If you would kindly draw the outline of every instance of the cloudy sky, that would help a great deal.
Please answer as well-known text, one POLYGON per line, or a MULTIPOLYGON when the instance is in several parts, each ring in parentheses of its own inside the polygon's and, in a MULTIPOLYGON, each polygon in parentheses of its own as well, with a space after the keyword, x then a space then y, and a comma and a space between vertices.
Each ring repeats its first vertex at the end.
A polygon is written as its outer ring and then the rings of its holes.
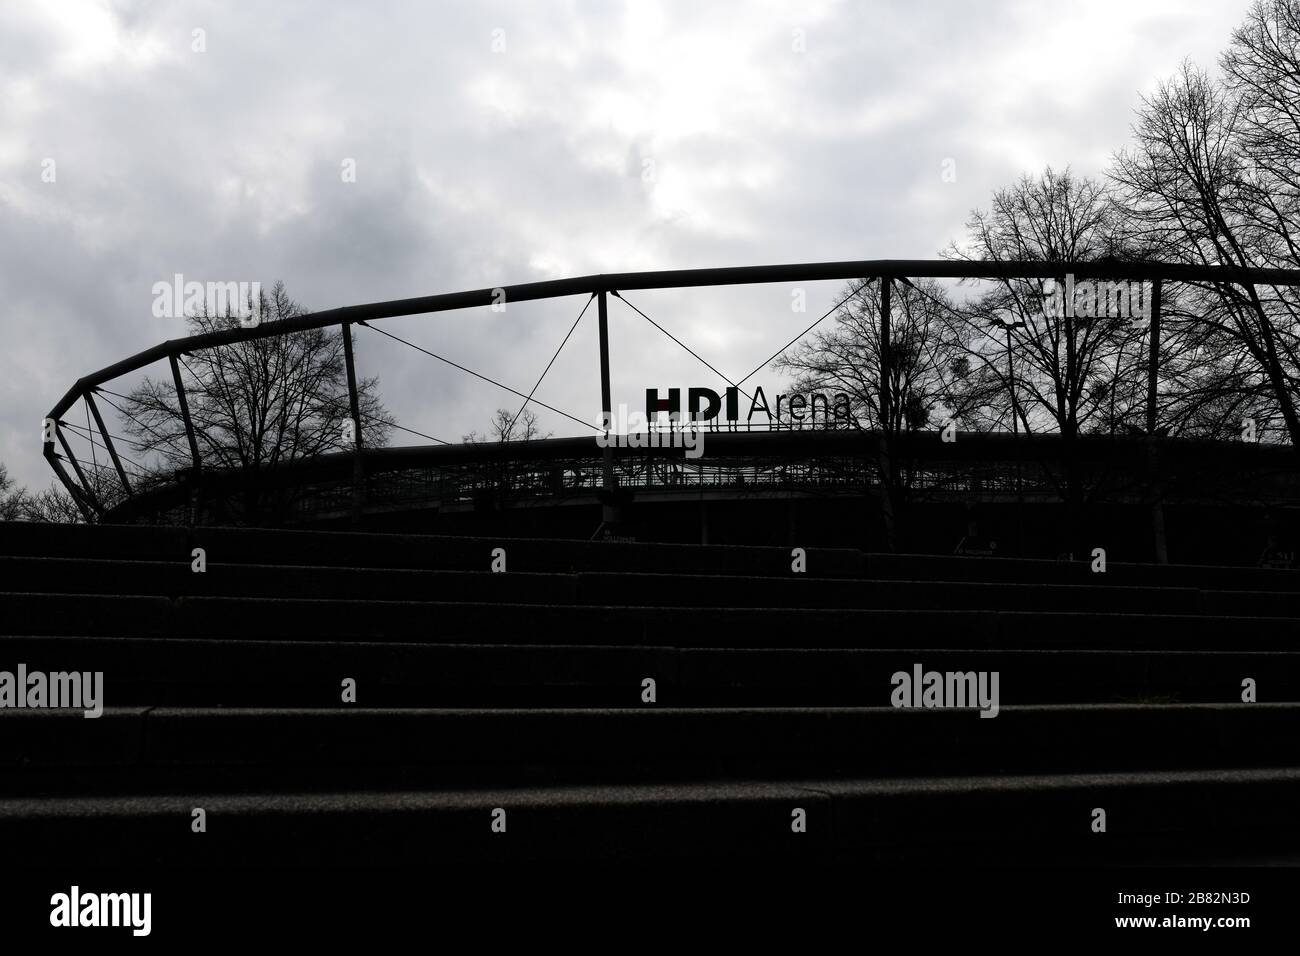
MULTIPOLYGON (((738 2, 687 0, 460 2, 164 2, 160 0, 0 0, 0 457, 20 483, 44 487, 51 477, 40 455, 40 419, 78 377, 166 339, 185 335, 183 319, 154 317, 152 284, 179 273, 191 281, 285 281, 291 295, 312 309, 592 273, 846 259, 934 257, 993 190, 1048 164, 1096 175, 1127 140, 1135 104, 1186 57, 1211 67, 1249 0, 738 2)), ((836 300, 839 282, 807 287, 808 314, 793 314, 789 286, 630 293, 629 299, 734 379, 747 373, 836 300)), ((527 393, 581 309, 581 298, 390 320, 383 327, 527 393)), ((362 329, 357 358, 401 423, 452 441, 519 399, 362 329)), ((646 386, 719 385, 718 379, 619 302, 610 303, 615 403, 636 404, 646 386)), ((537 393, 540 399, 594 423, 600 410, 593 308, 537 393)), ((578 426, 545 411, 542 424, 557 435, 580 434, 578 426)))

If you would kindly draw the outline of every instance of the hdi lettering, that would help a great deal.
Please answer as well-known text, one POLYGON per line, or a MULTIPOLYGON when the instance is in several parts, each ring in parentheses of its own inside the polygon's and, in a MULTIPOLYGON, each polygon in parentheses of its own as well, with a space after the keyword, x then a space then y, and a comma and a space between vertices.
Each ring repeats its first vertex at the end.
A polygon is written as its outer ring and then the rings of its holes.
MULTIPOLYGON (((761 386, 755 388, 745 422, 750 423, 756 414, 761 414, 767 423, 782 424, 782 401, 785 400, 789 417, 795 421, 816 423, 818 419, 818 406, 820 402, 822 424, 851 421, 851 409, 848 394, 836 393, 833 404, 823 394, 815 393, 810 396, 777 394, 774 415, 761 386)), ((718 421, 733 423, 739 421, 739 388, 731 385, 720 395, 712 389, 693 387, 687 390, 687 406, 685 420, 693 422, 718 421)), ((667 412, 672 420, 683 420, 680 388, 669 388, 664 398, 656 388, 646 388, 646 417, 651 422, 656 421, 660 412, 667 412)))

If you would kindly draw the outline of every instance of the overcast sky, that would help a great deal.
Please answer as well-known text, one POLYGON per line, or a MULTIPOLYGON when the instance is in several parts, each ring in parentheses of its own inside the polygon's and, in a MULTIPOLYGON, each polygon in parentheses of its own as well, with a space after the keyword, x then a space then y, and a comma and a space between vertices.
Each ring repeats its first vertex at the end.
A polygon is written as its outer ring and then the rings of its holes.
MULTIPOLYGON (((285 281, 292 296, 311 309, 602 272, 937 255, 993 190, 1048 164, 1096 175, 1126 142, 1138 98, 1188 57, 1211 68, 1249 0, 1102 0, 1098 2, 623 2, 136 2, 0 2, 0 390, 0 457, 20 483, 44 487, 51 477, 40 455, 40 419, 78 377, 185 331, 183 319, 154 317, 152 284, 179 274, 196 281, 285 281)), ((742 377, 835 301, 841 283, 809 285, 807 314, 792 313, 789 286, 628 294, 632 301, 733 378, 742 377)), ((577 298, 385 321, 383 327, 527 393, 585 302, 577 298)), ((486 423, 494 409, 520 400, 362 329, 357 358, 401 423, 451 441, 486 423)), ((645 386, 720 386, 719 380, 619 302, 610 303, 615 403, 640 404, 645 386)), ((538 398, 594 423, 600 409, 593 307, 538 392, 538 398)), ((560 437, 582 429, 546 411, 542 424, 560 437)), ((764 371, 754 381, 775 388, 780 379, 764 371)))

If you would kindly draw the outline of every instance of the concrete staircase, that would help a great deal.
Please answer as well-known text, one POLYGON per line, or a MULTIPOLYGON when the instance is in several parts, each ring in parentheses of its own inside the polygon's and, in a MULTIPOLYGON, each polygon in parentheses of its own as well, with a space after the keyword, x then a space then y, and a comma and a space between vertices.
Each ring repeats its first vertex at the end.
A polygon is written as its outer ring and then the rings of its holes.
POLYGON ((973 862, 1295 862, 1300 854, 1300 573, 1257 569, 1115 565, 1096 575, 1087 563, 891 555, 808 549, 805 573, 793 573, 790 549, 213 529, 0 524, 0 672, 103 671, 105 714, 96 720, 70 710, 0 708, 0 844, 15 852, 56 850, 89 865, 235 863, 380 863, 458 860, 787 857, 918 862, 958 851, 973 862), (891 674, 923 670, 999 672, 999 714, 990 720, 973 709, 893 708, 891 674), (1255 680, 1259 703, 1242 702, 1244 679, 1255 680), (1094 809, 1105 810, 1106 832, 1093 832, 1094 809), (192 571, 195 548, 204 550, 206 571, 192 571), (505 572, 493 572, 494 549, 504 549, 505 572), (355 702, 344 700, 344 680, 355 681, 355 702), (207 832, 193 832, 198 808, 207 832))

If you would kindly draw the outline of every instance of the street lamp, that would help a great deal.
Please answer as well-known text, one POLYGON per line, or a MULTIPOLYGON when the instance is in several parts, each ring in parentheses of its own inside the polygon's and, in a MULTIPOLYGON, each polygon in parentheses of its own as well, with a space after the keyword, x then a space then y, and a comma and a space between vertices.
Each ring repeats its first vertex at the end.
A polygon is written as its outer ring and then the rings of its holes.
POLYGON ((1012 348, 1012 330, 1026 327, 1027 323, 1020 319, 1013 319, 1005 317, 999 317, 991 320, 990 324, 1005 329, 1009 387, 1012 406, 1013 432, 1013 452, 1016 464, 1018 553, 1022 558, 1024 554, 1023 523, 1023 499, 1022 468, 1020 459, 1018 429, 1019 410, 1017 401, 1012 348))

